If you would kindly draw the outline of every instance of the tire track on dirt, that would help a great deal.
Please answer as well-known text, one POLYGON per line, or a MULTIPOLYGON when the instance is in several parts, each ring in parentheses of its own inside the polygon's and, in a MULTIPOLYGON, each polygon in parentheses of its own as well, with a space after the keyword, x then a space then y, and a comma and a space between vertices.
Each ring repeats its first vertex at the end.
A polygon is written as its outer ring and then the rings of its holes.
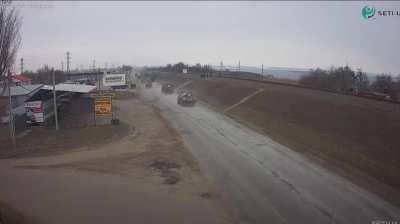
POLYGON ((240 105, 241 104, 242 104, 256 95, 264 91, 264 89, 258 89, 258 90, 247 96, 243 98, 238 102, 224 109, 223 112, 225 113, 234 108, 240 105))

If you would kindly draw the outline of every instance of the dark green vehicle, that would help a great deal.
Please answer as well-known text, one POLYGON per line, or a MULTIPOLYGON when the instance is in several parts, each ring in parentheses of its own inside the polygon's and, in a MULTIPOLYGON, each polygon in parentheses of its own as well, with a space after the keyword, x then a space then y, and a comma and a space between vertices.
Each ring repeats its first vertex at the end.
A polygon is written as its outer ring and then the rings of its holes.
POLYGON ((191 92, 184 91, 180 93, 177 98, 177 102, 179 105, 186 106, 194 106, 196 102, 196 98, 194 96, 191 92))
POLYGON ((162 85, 162 89, 161 89, 163 93, 170 94, 172 94, 174 91, 175 86, 173 84, 169 83, 162 85))

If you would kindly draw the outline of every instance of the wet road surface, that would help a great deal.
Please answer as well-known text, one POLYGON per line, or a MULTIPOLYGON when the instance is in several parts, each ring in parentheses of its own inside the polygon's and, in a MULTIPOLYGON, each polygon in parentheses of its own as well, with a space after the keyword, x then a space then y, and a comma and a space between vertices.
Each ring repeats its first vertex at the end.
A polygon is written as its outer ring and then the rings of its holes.
POLYGON ((144 100, 160 108, 163 114, 177 129, 181 134, 207 175, 215 181, 223 193, 238 209, 241 223, 370 223, 375 220, 400 221, 400 210, 372 194, 358 187, 341 177, 330 172, 297 153, 273 141, 266 136, 261 135, 243 126, 222 114, 216 112, 201 103, 197 103, 195 107, 180 107, 176 101, 176 94, 168 95, 162 94, 160 85, 155 84, 149 89, 141 88, 140 93, 144 100))

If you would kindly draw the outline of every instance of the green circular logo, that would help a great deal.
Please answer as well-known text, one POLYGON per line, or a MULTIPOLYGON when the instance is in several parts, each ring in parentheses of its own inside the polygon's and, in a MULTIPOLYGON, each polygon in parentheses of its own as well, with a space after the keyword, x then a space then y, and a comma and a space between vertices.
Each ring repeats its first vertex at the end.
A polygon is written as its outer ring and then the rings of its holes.
POLYGON ((364 6, 362 9, 362 14, 361 12, 362 16, 366 19, 369 19, 373 17, 375 14, 375 8, 371 6, 364 6))

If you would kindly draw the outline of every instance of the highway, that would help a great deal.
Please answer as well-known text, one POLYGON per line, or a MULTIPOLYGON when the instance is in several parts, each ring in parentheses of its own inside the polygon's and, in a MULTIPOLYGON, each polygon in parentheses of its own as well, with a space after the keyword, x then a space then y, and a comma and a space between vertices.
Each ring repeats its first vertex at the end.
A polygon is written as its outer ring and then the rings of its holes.
POLYGON ((400 220, 400 210, 372 194, 351 183, 347 180, 314 163, 310 160, 265 136, 259 134, 247 128, 222 114, 211 109, 206 105, 198 102, 194 107, 184 107, 177 105, 176 94, 168 95, 161 93, 161 88, 159 84, 154 83, 152 88, 140 88, 140 94, 144 101, 158 107, 163 115, 178 130, 205 173, 219 188, 223 197, 227 198, 237 209, 241 223, 370 223, 374 221, 387 221, 400 220))

